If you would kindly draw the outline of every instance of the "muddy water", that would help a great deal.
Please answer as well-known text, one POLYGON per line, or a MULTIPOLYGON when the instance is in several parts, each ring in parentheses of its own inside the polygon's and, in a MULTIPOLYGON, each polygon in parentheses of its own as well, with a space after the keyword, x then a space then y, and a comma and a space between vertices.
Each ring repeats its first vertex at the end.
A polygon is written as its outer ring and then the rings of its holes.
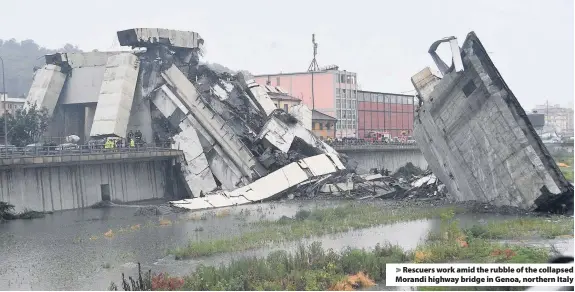
MULTIPOLYGON (((134 216, 136 209, 132 207, 121 207, 65 211, 49 215, 41 219, 13 221, 0 225, 0 290, 106 290, 112 280, 119 283, 121 272, 134 276, 137 262, 141 262, 146 269, 150 268, 154 271, 164 271, 176 275, 183 275, 191 272, 199 264, 218 264, 240 256, 258 255, 263 256, 274 250, 296 248, 297 244, 291 243, 245 252, 220 255, 194 260, 177 261, 165 254, 168 249, 184 245, 190 240, 205 240, 229 237, 248 230, 247 222, 263 219, 276 219, 282 216, 293 216, 298 210, 334 206, 341 202, 289 202, 241 206, 230 210, 230 214, 210 211, 196 215, 184 214, 174 214, 167 216, 134 216)), ((438 220, 420 220, 389 225, 305 240, 305 244, 320 240, 324 247, 339 250, 347 246, 363 248, 370 248, 379 243, 399 244, 407 249, 414 248, 430 231, 439 228, 438 220)), ((482 214, 477 216, 466 215, 459 218, 464 225, 476 224, 482 221, 507 219, 508 217, 482 214)))

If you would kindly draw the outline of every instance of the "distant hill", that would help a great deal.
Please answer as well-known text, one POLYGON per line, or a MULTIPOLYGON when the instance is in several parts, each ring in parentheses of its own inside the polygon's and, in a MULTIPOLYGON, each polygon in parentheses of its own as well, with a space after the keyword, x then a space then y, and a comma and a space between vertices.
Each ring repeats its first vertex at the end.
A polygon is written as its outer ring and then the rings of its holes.
MULTIPOLYGON (((31 85, 33 77, 34 67, 40 67, 45 64, 44 55, 51 54, 58 52, 82 52, 79 48, 71 44, 66 44, 63 48, 55 49, 48 49, 37 44, 32 40, 26 40, 19 42, 14 39, 4 40, 0 40, 0 57, 4 60, 5 72, 6 90, 11 97, 25 97, 31 85)), ((2 91, 1 78, 0 80, 0 91, 2 91)))

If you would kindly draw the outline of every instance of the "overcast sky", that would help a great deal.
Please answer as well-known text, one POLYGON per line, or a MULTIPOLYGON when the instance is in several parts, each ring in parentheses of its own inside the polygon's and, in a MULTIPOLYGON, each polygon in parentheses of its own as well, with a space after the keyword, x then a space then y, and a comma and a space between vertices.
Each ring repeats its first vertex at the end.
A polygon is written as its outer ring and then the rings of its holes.
POLYGON ((411 76, 427 66, 434 66, 427 50, 433 41, 451 35, 458 37, 461 43, 469 31, 475 31, 508 84, 526 110, 547 100, 551 103, 572 104, 574 96, 574 43, 573 0, 507 0, 484 1, 451 0, 437 1, 417 0, 388 1, 378 0, 368 1, 312 0, 268 1, 167 0, 155 1, 148 0, 44 1, 2 0, 0 10, 0 39, 31 39, 48 48, 60 47, 69 42, 85 50, 106 50, 118 48, 115 31, 137 27, 155 27, 196 31, 206 40, 206 61, 219 63, 235 70, 244 69, 256 74, 284 72, 305 71, 312 58, 311 34, 315 33, 319 44, 317 60, 320 66, 335 64, 346 70, 358 73, 359 84, 366 90, 412 93, 411 76))

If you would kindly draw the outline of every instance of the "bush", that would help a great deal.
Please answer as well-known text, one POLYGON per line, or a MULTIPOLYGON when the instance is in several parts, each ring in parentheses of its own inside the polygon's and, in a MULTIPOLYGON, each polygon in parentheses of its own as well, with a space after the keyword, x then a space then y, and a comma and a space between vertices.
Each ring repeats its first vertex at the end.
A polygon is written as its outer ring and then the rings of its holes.
POLYGON ((0 201, 0 220, 9 220, 14 219, 15 216, 13 212, 14 210, 14 205, 8 204, 10 203, 0 201))

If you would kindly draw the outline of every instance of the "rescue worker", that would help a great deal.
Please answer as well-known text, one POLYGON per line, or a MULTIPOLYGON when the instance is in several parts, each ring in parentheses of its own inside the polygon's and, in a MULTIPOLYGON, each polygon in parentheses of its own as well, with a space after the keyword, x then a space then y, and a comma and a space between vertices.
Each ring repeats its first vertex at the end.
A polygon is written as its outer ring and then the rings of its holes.
POLYGON ((134 148, 135 147, 135 143, 134 139, 130 139, 130 148, 134 148))
POLYGON ((106 140, 104 144, 104 148, 106 149, 110 149, 111 147, 111 143, 110 143, 111 141, 107 139, 106 140))
POLYGON ((139 144, 141 142, 142 134, 140 131, 141 130, 136 130, 135 134, 135 138, 139 144))
POLYGON ((134 134, 131 129, 128 134, 128 138, 129 140, 133 140, 134 138, 134 134))

